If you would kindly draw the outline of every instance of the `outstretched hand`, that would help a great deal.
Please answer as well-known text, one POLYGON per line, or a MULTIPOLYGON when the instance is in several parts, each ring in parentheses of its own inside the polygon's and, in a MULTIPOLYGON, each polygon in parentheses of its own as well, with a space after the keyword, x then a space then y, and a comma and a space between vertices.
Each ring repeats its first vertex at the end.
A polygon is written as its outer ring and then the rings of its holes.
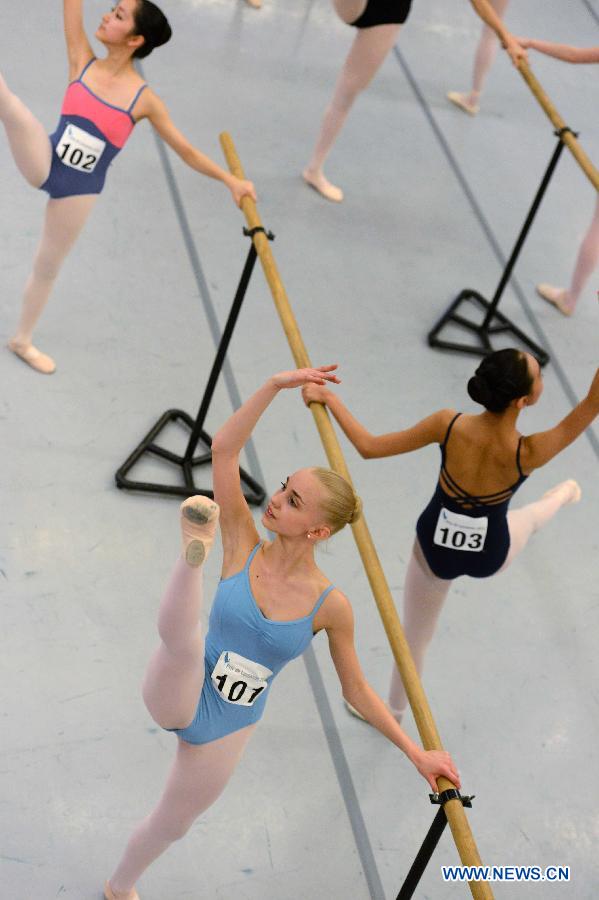
POLYGON ((461 786, 460 776, 456 766, 450 754, 445 751, 423 751, 422 755, 416 763, 416 767, 420 773, 427 781, 434 792, 438 792, 438 788, 436 779, 439 775, 447 778, 459 789, 461 786))
POLYGON ((532 39, 530 38, 519 36, 513 36, 514 40, 525 50, 530 49, 532 45, 532 39))
POLYGON ((257 197, 254 185, 251 181, 239 179, 235 177, 229 186, 231 193, 236 204, 239 207, 244 196, 249 196, 256 202, 257 197))
POLYGON ((334 372, 337 368, 337 364, 313 368, 305 368, 283 372, 273 375, 271 380, 276 387, 282 389, 299 387, 308 384, 324 385, 327 382, 339 384, 340 380, 334 372))

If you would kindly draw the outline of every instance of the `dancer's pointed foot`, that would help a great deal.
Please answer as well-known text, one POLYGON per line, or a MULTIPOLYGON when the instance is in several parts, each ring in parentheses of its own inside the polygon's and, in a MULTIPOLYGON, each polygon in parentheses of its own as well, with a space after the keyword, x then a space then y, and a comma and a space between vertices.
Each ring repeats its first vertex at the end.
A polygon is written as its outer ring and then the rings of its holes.
POLYGON ((573 479, 568 479, 556 485, 544 493, 544 497, 559 493, 563 494, 563 504, 577 503, 581 498, 581 490, 579 484, 573 479))
POLYGON ((343 701, 346 708, 349 713, 353 716, 365 722, 367 721, 363 715, 352 705, 344 698, 343 701))
POLYGON ((116 892, 111 886, 109 881, 106 881, 104 888, 104 900, 140 900, 139 896, 135 889, 133 889, 127 892, 116 892))
POLYGON ((334 202, 342 202, 344 197, 343 192, 340 188, 330 183, 321 171, 317 171, 306 168, 302 174, 306 183, 327 199, 334 202))
POLYGON ((262 6, 262 0, 247 0, 248 5, 255 9, 260 9, 262 6))
POLYGON ((56 365, 53 359, 39 350, 30 343, 26 344, 20 342, 15 339, 11 339, 7 346, 11 351, 31 367, 42 374, 53 374, 56 368, 56 365))
POLYGON ((546 283, 541 283, 536 286, 537 293, 545 300, 553 305, 565 316, 572 316, 574 309, 570 299, 569 292, 565 289, 553 286, 546 283))
POLYGON ((211 549, 216 533, 220 511, 219 506, 213 501, 203 495, 197 495, 189 498, 183 502, 180 508, 181 514, 181 527, 183 543, 183 555, 187 563, 193 567, 198 567, 203 563, 211 549))
POLYGON ((472 100, 471 96, 469 95, 453 91, 451 91, 446 94, 448 100, 463 111, 474 117, 478 113, 480 108, 478 104, 472 100))

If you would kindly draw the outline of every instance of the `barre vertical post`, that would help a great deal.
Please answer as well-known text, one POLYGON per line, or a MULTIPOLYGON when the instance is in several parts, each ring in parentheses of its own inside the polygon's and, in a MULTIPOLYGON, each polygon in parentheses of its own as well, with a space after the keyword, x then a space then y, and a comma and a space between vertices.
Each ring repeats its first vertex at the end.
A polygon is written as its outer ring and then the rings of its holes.
MULTIPOLYGON (((381 565, 364 516, 351 525, 351 528, 396 662, 400 672, 424 747, 428 750, 443 748, 433 717, 421 684, 381 565)), ((253 238, 260 261, 295 362, 298 367, 311 366, 310 360, 269 245, 264 235, 259 233, 253 238)), ((448 800, 445 806, 447 818, 463 865, 481 866, 481 859, 461 802, 456 798, 448 800)), ((330 466, 351 482, 351 478, 327 411, 323 405, 315 403, 310 405, 330 466)), ((245 178, 243 169, 230 135, 224 132, 219 138, 230 170, 236 177, 245 178)), ((259 226, 261 222, 255 202, 250 197, 243 197, 241 207, 250 228, 259 226)), ((474 900, 492 900, 493 894, 488 882, 468 882, 474 900)), ((456 789, 447 778, 438 777, 437 782, 441 790, 456 789)))
POLYGON ((549 354, 497 309, 507 283, 508 282, 557 164, 565 146, 564 139, 566 134, 573 132, 566 126, 556 133, 558 139, 556 146, 503 272, 491 301, 475 290, 468 288, 462 290, 438 320, 428 335, 428 343, 432 347, 483 356, 493 351, 491 337, 496 334, 510 333, 536 356, 542 366, 549 362, 549 354), (448 326, 453 327, 458 326, 475 335, 477 344, 461 343, 441 337, 442 332, 448 326), (464 303, 473 303, 484 311, 484 317, 480 323, 462 315, 461 308, 464 303))
POLYGON ((431 804, 439 804, 439 808, 423 842, 395 900, 410 900, 414 893, 443 833, 448 822, 444 807, 445 803, 451 798, 455 798, 461 801, 462 805, 466 807, 471 807, 471 802, 474 796, 463 796, 456 790, 430 795, 431 804))
MULTIPOLYGON (((255 246, 252 241, 249 249, 245 264, 229 315, 218 346, 217 352, 188 444, 185 453, 184 458, 187 464, 191 464, 194 453, 203 431, 203 427, 224 362, 246 291, 250 281, 257 257, 255 246)), ((259 229, 250 229, 244 228, 244 234, 251 238, 258 230, 264 232, 261 226, 259 229)), ((274 240, 274 236, 270 230, 267 234, 268 240, 274 240)))
POLYGON ((561 155, 565 145, 562 139, 562 134, 571 129, 563 129, 561 133, 557 133, 558 140, 550 161, 521 230, 491 302, 483 323, 483 327, 488 328, 507 283, 511 275, 531 226, 561 155))
MULTIPOLYGON (((257 257, 256 249, 252 240, 231 308, 222 334, 196 419, 179 409, 166 410, 114 475, 118 488, 182 496, 188 496, 195 493, 213 497, 212 490, 199 488, 194 482, 194 469, 212 460, 211 450, 212 438, 204 429, 205 421, 252 274, 257 257), (134 481, 128 477, 128 473, 145 454, 158 457, 178 468, 181 472, 183 483, 174 485, 155 482, 134 481), (170 423, 177 423, 189 429, 190 433, 185 451, 181 456, 157 444, 156 439, 170 423), (198 456, 194 455, 200 439, 207 449, 198 456)), ((260 504, 265 496, 265 489, 241 467, 240 474, 246 500, 251 504, 260 504)), ((262 232, 268 240, 274 240, 274 235, 260 226, 253 229, 243 228, 244 234, 252 239, 257 231, 262 232)))

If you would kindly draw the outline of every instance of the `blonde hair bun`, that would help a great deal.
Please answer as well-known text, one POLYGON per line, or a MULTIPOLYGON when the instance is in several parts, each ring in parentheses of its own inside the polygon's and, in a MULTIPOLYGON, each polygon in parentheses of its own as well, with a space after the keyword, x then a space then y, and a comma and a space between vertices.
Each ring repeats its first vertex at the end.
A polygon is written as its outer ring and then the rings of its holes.
POLYGON ((347 524, 351 524, 358 520, 362 512, 362 503, 350 482, 338 473, 331 469, 320 467, 315 467, 311 470, 325 489, 325 494, 320 502, 322 510, 331 529, 331 535, 335 534, 347 524))

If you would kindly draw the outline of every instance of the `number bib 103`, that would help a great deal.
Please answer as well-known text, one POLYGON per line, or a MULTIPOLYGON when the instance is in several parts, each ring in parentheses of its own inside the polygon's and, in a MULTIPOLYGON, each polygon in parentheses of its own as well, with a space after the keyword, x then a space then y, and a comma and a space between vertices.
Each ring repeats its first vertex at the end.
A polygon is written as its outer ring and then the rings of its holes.
POLYGON ((56 147, 56 153, 64 164, 83 173, 92 173, 106 146, 106 142, 69 123, 66 127, 56 147))
POLYGON ((226 702, 244 706, 251 706, 261 693, 265 691, 268 686, 267 678, 274 673, 268 668, 231 651, 223 651, 217 662, 211 675, 211 679, 221 699, 226 702))
POLYGON ((474 517, 453 512, 442 507, 439 516, 433 540, 436 545, 449 549, 462 551, 479 552, 483 550, 487 533, 488 523, 488 517, 474 517))

